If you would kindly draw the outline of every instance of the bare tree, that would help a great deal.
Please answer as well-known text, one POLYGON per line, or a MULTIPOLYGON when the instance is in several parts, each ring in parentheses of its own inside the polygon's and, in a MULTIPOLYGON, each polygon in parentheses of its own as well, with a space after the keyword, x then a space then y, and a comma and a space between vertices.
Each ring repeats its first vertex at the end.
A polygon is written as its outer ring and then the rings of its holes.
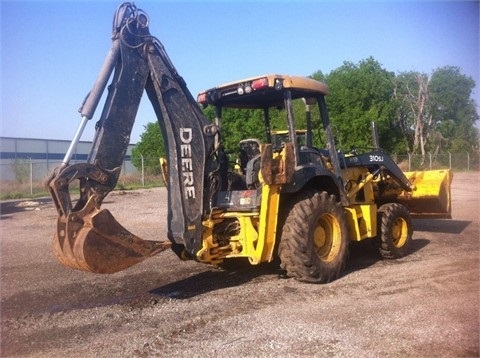
POLYGON ((415 154, 420 152, 423 158, 426 153, 425 149, 432 125, 433 119, 431 114, 428 110, 429 106, 429 83, 430 79, 427 75, 416 72, 409 72, 401 74, 396 78, 395 83, 394 97, 398 101, 399 105, 397 116, 397 123, 402 130, 408 142, 408 150, 415 154), (413 137, 411 134, 413 130, 413 137))
POLYGON ((414 114, 414 125, 415 131, 413 147, 414 154, 419 148, 423 158, 425 155, 425 147, 427 139, 432 122, 432 117, 427 110, 427 104, 429 100, 429 91, 428 93, 429 78, 419 73, 415 73, 415 79, 417 83, 417 89, 416 94, 407 87, 411 100, 409 104, 411 109, 414 114))
POLYGON ((396 108, 395 124, 402 132, 407 142, 407 149, 409 153, 420 154, 424 160, 427 152, 435 154, 444 149, 476 150, 478 142, 478 129, 474 126, 479 117, 476 108, 476 104, 470 97, 476 82, 471 78, 462 74, 458 67, 446 66, 436 69, 429 75, 413 71, 400 73, 393 80, 394 86, 393 97, 396 108))

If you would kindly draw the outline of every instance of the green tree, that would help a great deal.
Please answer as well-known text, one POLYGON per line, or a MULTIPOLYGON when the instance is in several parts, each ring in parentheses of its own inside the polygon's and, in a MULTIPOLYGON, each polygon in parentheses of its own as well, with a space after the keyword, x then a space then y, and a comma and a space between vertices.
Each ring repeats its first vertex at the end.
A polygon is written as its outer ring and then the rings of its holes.
POLYGON ((313 73, 310 77, 318 81, 326 83, 326 77, 321 70, 317 70, 317 71, 313 73))
POLYGON ((151 174, 158 174, 162 171, 160 170, 159 157, 165 157, 165 146, 159 125, 156 121, 155 123, 149 123, 144 127, 145 129, 141 136, 140 141, 132 150, 132 162, 137 169, 137 170, 141 170, 142 166, 142 156, 143 158, 143 163, 145 172, 151 174))
MULTIPOLYGON (((265 141, 266 137, 262 110, 244 109, 222 108, 221 139, 225 152, 235 154, 239 151, 239 142, 244 139, 251 138, 256 138, 265 141)), ((204 115, 213 122, 215 116, 215 112, 213 106, 210 106, 204 109, 204 115)))
MULTIPOLYGON (((333 130, 339 147, 345 150, 352 148, 372 148, 373 144, 371 129, 371 122, 375 122, 379 134, 381 147, 392 152, 401 151, 406 148, 401 135, 394 127, 394 120, 395 108, 391 100, 394 87, 393 81, 395 77, 394 73, 386 70, 376 61, 371 57, 356 64, 347 61, 340 67, 325 76, 326 82, 330 89, 330 94, 326 98, 333 130)), ((319 77, 323 74, 316 72, 313 77, 319 77)))
MULTIPOLYGON (((328 84, 330 92, 326 99, 333 130, 339 149, 348 150, 352 148, 372 148, 371 121, 375 122, 379 134, 381 147, 392 153, 435 153, 441 150, 454 152, 461 151, 478 152, 479 133, 474 124, 479 118, 474 101, 470 98, 475 84, 474 80, 462 74, 457 67, 447 66, 434 70, 430 76, 417 72, 403 72, 397 75, 387 70, 370 56, 356 64, 348 62, 326 75, 317 70, 311 77, 328 84)), ((232 161, 238 151, 238 144, 242 139, 255 138, 266 141, 263 110, 245 110, 224 108, 222 112, 221 141, 226 152, 232 154, 232 161)), ((134 164, 138 169, 141 165, 141 154, 144 158, 144 164, 148 171, 155 173, 160 172, 158 158, 165 155, 164 142, 157 123, 149 123, 138 144, 132 152, 134 164)), ((325 143, 325 137, 317 106, 312 106, 312 115, 315 146, 322 147, 325 143)), ((286 114, 284 109, 270 109, 271 130, 286 129, 286 114)), ((296 129, 306 129, 305 105, 302 100, 295 100, 293 105, 296 129)), ((205 116, 213 122, 215 115, 214 107, 210 106, 203 110, 205 116)))
POLYGON ((476 108, 476 104, 471 97, 472 92, 475 87, 475 81, 470 77, 463 75, 458 67, 446 66, 433 71, 430 81, 430 95, 431 99, 430 110, 435 121, 436 125, 435 129, 436 135, 439 141, 432 140, 432 151, 436 152, 442 147, 450 151, 471 151, 478 150, 479 133, 475 123, 479 118, 476 108))

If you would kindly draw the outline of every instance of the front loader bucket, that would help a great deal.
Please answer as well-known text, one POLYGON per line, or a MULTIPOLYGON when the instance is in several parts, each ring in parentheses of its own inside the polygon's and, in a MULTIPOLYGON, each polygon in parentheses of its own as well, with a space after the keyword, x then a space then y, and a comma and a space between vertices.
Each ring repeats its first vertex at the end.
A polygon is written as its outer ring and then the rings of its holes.
POLYGON ((410 181, 414 185, 415 189, 411 192, 404 192, 398 198, 401 203, 407 207, 414 218, 451 218, 451 184, 453 177, 451 170, 431 170, 429 171, 424 171, 408 172, 404 173, 410 181))
POLYGON ((58 219, 57 228, 53 243, 54 253, 59 262, 69 267, 95 273, 113 273, 123 270, 165 250, 171 247, 171 242, 163 242, 144 240, 134 235, 117 222, 111 213, 105 209, 96 209, 91 213, 83 216, 77 212, 58 219))

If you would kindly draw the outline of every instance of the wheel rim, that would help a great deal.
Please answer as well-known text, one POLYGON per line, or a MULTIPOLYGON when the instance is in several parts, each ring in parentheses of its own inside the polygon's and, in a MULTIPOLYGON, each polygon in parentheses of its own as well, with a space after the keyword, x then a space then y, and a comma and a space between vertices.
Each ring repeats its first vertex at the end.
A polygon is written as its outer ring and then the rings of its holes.
POLYGON ((392 227, 392 240, 395 247, 400 248, 404 246, 407 240, 408 236, 408 225, 407 221, 403 218, 397 218, 393 224, 392 227))
POLYGON ((339 222, 332 214, 324 214, 318 219, 314 232, 314 240, 315 252, 320 259, 327 262, 333 261, 340 251, 341 243, 341 231, 339 222))

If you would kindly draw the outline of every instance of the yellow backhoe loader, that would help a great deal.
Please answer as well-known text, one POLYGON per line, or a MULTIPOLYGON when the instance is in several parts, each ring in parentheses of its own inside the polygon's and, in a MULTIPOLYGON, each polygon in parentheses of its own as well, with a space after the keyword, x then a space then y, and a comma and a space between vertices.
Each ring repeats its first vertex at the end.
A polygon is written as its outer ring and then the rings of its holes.
POLYGON ((371 238, 377 241, 380 252, 385 258, 398 258, 407 254, 412 237, 411 215, 449 218, 450 214, 450 184, 453 176, 449 170, 404 173, 385 151, 373 144, 372 151, 343 153, 336 149, 326 106, 327 86, 310 78, 271 74, 236 81, 201 92, 195 100, 174 67, 159 40, 149 34, 149 16, 132 3, 123 3, 114 15, 112 46, 93 88, 80 109, 82 121, 63 162, 48 179, 47 184, 59 214, 54 241, 54 251, 58 260, 66 266, 97 273, 113 273, 124 269, 170 247, 181 259, 192 259, 202 263, 217 265, 236 258, 246 258, 253 265, 279 258, 282 267, 289 276, 305 282, 325 283, 338 278, 343 272, 348 254, 349 242, 371 238), (141 97, 145 90, 152 104, 164 138, 167 154, 162 166, 168 189, 167 241, 161 242, 140 239, 121 226, 107 209, 101 209, 102 201, 116 185, 141 97), (222 145, 222 113, 229 108, 261 110, 264 115, 264 140, 246 137, 238 143, 238 166, 234 168, 222 145), (88 120, 92 117, 111 76, 112 78, 87 163, 70 164, 70 159, 88 120), (306 129, 296 129, 292 103, 302 100, 306 110, 306 129), (283 138, 278 138, 279 132, 271 128, 270 110, 284 112, 283 138), (69 192, 70 182, 79 180, 80 198, 74 204, 69 192), (313 147, 313 136, 322 131, 326 135, 325 149, 313 147), (200 106, 214 106, 216 117, 213 123, 203 115, 200 106), (311 119, 310 106, 318 106, 319 119, 311 119))

